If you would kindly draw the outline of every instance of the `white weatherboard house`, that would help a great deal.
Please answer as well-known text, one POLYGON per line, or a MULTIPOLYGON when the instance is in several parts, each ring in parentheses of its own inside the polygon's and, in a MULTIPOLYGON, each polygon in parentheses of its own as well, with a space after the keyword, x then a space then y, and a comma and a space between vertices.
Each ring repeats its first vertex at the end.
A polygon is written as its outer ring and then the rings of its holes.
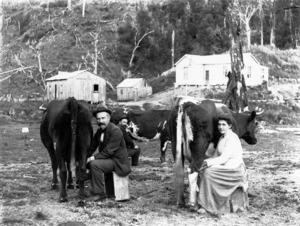
POLYGON ((51 101, 57 99, 57 100, 66 99, 69 97, 74 97, 79 100, 84 100, 93 103, 105 103, 106 97, 106 80, 92 73, 85 70, 69 72, 63 72, 59 71, 58 74, 50 78, 46 79, 47 95, 47 99, 51 101))
POLYGON ((142 98, 152 94, 152 87, 146 82, 144 78, 130 78, 124 80, 118 85, 117 86, 117 100, 120 101, 124 101, 137 100, 140 98, 142 98))
MULTIPOLYGON (((227 74, 231 69, 231 63, 230 54, 210 55, 203 56, 197 55, 191 55, 187 54, 177 61, 175 65, 176 67, 176 79, 175 86, 181 86, 188 85, 192 86, 197 85, 201 86, 214 85, 227 85, 228 79, 227 74)), ((256 58, 250 53, 243 53, 243 58, 245 66, 242 73, 243 73, 245 78, 245 82, 247 86, 254 86, 261 85, 264 81, 268 81, 268 67, 262 66, 256 58)))

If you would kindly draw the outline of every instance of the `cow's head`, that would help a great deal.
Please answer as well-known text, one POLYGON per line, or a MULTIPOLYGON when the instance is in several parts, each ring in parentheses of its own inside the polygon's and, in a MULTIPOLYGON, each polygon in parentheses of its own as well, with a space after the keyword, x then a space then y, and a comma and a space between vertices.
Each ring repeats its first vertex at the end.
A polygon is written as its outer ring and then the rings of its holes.
POLYGON ((257 112, 253 111, 248 116, 248 118, 246 126, 246 131, 241 138, 242 138, 249 144, 256 144, 257 142, 257 138, 256 140, 255 134, 257 123, 255 117, 256 119, 256 113, 257 112))
POLYGON ((127 128, 132 132, 132 133, 137 135, 137 134, 139 130, 139 129, 138 125, 137 125, 131 121, 130 121, 127 128))
POLYGON ((249 112, 239 113, 240 114, 236 117, 236 121, 238 129, 238 133, 239 137, 245 140, 248 144, 252 145, 257 143, 257 139, 255 136, 255 135, 257 131, 257 127, 258 123, 256 119, 257 115, 261 114, 255 111, 251 111, 253 112, 249 112))

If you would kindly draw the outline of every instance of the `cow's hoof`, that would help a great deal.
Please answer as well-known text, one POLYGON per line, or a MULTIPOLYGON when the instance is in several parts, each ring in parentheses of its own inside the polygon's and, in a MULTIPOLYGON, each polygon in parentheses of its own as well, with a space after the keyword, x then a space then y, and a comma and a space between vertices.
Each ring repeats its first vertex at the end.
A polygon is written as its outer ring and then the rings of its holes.
POLYGON ((64 198, 60 198, 59 201, 61 203, 68 202, 68 198, 66 197, 64 198))
POLYGON ((74 189, 75 188, 74 184, 68 184, 67 187, 67 189, 74 189))
POLYGON ((160 158, 161 163, 162 163, 166 162, 165 158, 160 157, 162 158, 160 158))
POLYGON ((177 203, 177 207, 178 209, 185 208, 186 207, 184 203, 177 203))
POLYGON ((85 205, 85 201, 83 200, 79 200, 77 204, 77 207, 84 207, 85 205))
POLYGON ((59 189, 59 185, 54 183, 52 183, 51 186, 51 188, 49 189, 54 190, 58 190, 59 189))
POLYGON ((195 212, 199 210, 200 208, 201 207, 197 204, 193 205, 195 206, 190 206, 188 207, 191 212, 195 212))

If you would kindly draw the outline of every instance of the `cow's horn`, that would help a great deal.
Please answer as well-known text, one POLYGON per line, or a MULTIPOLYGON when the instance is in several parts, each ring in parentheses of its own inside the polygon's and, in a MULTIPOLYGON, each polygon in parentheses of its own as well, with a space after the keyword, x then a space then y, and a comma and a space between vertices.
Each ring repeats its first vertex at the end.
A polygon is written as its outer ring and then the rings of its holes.
POLYGON ((246 106, 243 110, 243 112, 248 112, 249 110, 248 106, 246 106))
POLYGON ((264 110, 258 107, 256 107, 255 112, 256 110, 256 115, 261 115, 264 111, 264 110))
POLYGON ((39 110, 44 111, 48 110, 42 105, 39 107, 39 110))

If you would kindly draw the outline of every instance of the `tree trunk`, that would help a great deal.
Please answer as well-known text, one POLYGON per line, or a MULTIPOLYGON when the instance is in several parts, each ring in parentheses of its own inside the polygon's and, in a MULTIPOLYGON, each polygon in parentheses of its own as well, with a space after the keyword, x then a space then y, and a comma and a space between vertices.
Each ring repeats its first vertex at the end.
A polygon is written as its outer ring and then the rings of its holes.
POLYGON ((72 0, 68 0, 68 4, 67 7, 70 12, 72 9, 72 0))
POLYGON ((290 25, 292 41, 292 45, 293 49, 296 49, 297 47, 297 31, 295 30, 297 30, 296 26, 297 27, 296 23, 297 18, 296 17, 296 13, 298 13, 299 7, 297 6, 292 6, 294 7, 290 9, 290 25), (293 8, 296 7, 298 8, 293 8))
POLYGON ((264 15, 262 7, 262 0, 260 0, 260 32, 261 36, 260 45, 263 46, 263 41, 264 43, 263 38, 264 38, 263 29, 264 25, 263 27, 264 17, 264 15))
POLYGON ((244 76, 242 70, 244 67, 242 48, 240 33, 241 33, 240 24, 240 18, 238 13, 234 13, 238 11, 233 7, 228 9, 228 17, 230 34, 231 44, 230 52, 231 64, 231 71, 228 75, 228 79, 227 87, 222 103, 226 104, 231 110, 241 112, 248 106, 247 91, 244 76))
POLYGON ((83 0, 83 1, 82 5, 83 3, 82 11, 82 16, 84 19, 85 15, 85 10, 86 4, 86 0, 83 0))
POLYGON ((3 4, 2 0, 0 0, 0 51, 1 49, 0 54, 0 63, 1 61, 0 72, 4 71, 3 70, 2 65, 3 60, 2 60, 3 44, 3 36, 2 32, 3 26, 3 4))
POLYGON ((275 29, 276 19, 276 15, 274 11, 274 6, 272 6, 272 9, 270 11, 270 46, 275 47, 275 29))
POLYGON ((98 32, 95 36, 94 45, 95 52, 94 67, 94 74, 97 75, 98 61, 98 47, 97 49, 98 41, 98 37, 99 33, 98 32))
POLYGON ((250 24, 250 20, 246 20, 246 25, 245 23, 247 38, 247 49, 250 50, 251 46, 251 31, 250 24))
POLYGON ((172 68, 173 68, 175 64, 174 61, 174 51, 175 53, 174 47, 175 37, 175 33, 173 29, 172 36, 172 49, 171 53, 172 57, 172 68))

